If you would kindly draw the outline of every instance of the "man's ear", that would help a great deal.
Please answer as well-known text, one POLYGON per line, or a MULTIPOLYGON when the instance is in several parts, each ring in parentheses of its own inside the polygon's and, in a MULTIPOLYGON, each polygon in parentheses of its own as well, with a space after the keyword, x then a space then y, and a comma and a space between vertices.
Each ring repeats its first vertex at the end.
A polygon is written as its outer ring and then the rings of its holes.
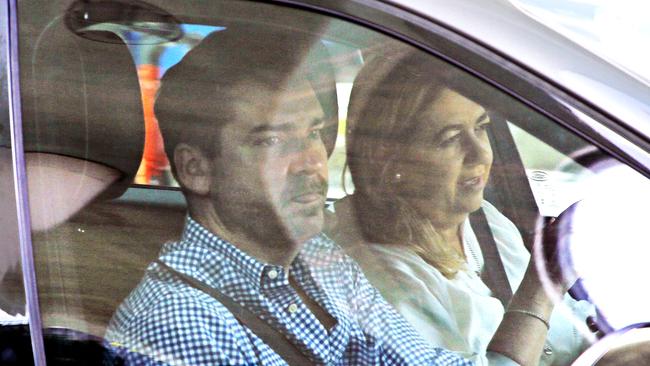
POLYGON ((184 143, 179 143, 174 150, 174 160, 177 179, 183 188, 197 195, 207 195, 210 191, 212 177, 211 162, 209 158, 198 148, 184 143))

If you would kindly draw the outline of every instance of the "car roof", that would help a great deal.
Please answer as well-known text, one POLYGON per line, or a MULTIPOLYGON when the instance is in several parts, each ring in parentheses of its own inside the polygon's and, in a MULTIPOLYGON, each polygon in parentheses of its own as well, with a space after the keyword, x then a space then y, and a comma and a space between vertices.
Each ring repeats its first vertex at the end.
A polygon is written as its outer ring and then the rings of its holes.
POLYGON ((480 1, 474 0, 384 0, 383 2, 395 5, 445 26, 518 64, 540 76, 599 111, 619 121, 626 127, 639 133, 647 139, 650 138, 650 86, 619 68, 594 54, 550 28, 540 23, 523 12, 509 1, 503 0, 480 1))

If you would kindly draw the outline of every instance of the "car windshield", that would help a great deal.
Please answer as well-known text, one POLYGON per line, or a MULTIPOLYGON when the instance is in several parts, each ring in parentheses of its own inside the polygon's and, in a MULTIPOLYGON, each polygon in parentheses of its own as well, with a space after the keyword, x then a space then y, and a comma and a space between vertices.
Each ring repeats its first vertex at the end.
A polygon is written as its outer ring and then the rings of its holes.
POLYGON ((650 48, 639 46, 646 44, 650 37, 650 24, 647 20, 647 15, 650 10, 650 3, 636 0, 609 1, 605 0, 511 0, 512 4, 537 21, 553 29, 631 74, 645 83, 650 85, 650 70, 648 66, 650 59, 650 48))

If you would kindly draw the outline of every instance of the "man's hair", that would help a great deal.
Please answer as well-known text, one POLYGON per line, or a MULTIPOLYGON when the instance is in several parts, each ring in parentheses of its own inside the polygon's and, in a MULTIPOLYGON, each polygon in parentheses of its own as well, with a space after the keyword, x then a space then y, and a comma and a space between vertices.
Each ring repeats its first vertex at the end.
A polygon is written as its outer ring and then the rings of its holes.
MULTIPOLYGON (((292 78, 301 77, 309 80, 315 88, 326 113, 336 115, 336 98, 332 99, 335 89, 333 76, 325 76, 326 82, 318 79, 316 72, 326 71, 333 75, 330 69, 321 66, 328 61, 326 56, 319 68, 312 55, 315 50, 321 53, 326 51, 314 35, 268 26, 248 25, 244 27, 231 27, 211 34, 185 56, 182 61, 170 69, 163 78, 155 106, 155 111, 163 136, 166 151, 174 171, 173 152, 178 143, 186 143, 197 147, 210 157, 218 156, 220 146, 219 133, 222 127, 237 120, 237 104, 243 94, 254 91, 258 88, 268 88, 271 98, 280 90, 286 87, 292 78)), ((270 101, 255 100, 260 107, 268 105, 270 101)))

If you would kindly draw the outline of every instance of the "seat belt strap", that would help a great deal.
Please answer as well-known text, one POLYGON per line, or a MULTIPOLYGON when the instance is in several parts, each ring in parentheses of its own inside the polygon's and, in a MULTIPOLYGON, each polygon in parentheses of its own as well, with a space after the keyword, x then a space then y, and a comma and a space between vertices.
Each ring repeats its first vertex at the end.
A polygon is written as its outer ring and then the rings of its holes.
POLYGON ((217 300, 231 312, 240 323, 247 328, 257 336, 280 356, 289 366, 314 365, 314 363, 305 355, 281 333, 262 320, 250 310, 240 305, 230 297, 203 282, 176 270, 166 264, 159 259, 154 261, 164 269, 188 285, 202 291, 217 300))
POLYGON ((482 252, 484 263, 483 269, 481 277, 484 282, 492 292, 494 297, 498 298, 506 309, 513 295, 502 260, 499 254, 497 246, 483 210, 484 209, 480 209, 470 214, 470 222, 475 234, 482 252))

